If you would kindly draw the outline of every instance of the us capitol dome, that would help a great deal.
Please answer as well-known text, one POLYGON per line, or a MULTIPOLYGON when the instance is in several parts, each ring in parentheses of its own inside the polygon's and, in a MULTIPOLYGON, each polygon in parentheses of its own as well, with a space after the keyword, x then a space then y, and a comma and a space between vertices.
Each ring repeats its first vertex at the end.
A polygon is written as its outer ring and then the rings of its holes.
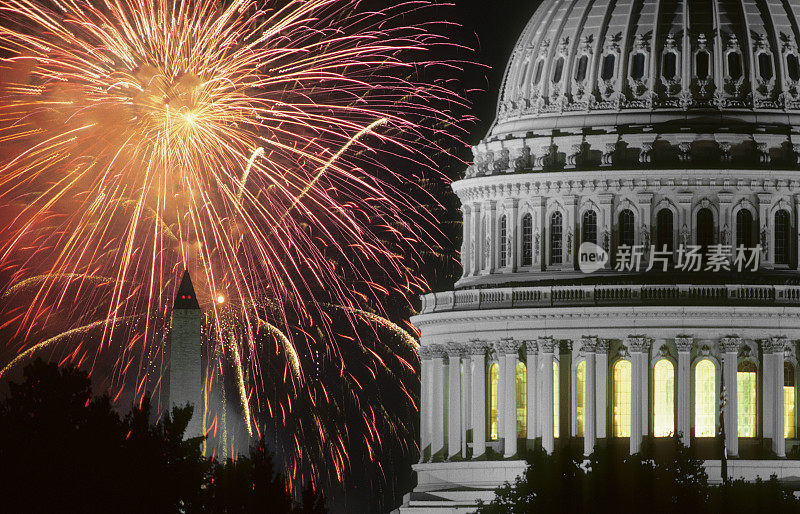
POLYGON ((721 452, 715 439, 720 427, 720 399, 725 398, 724 420, 729 476, 751 480, 775 474, 786 482, 800 483, 800 443, 797 426, 798 343, 800 339, 800 255, 798 224, 800 205, 800 3, 796 1, 743 0, 544 0, 519 38, 504 75, 495 122, 486 137, 473 148, 474 162, 453 186, 463 210, 462 275, 452 290, 425 295, 414 323, 421 331, 420 461, 414 467, 419 482, 398 512, 472 512, 478 498, 490 499, 494 488, 524 471, 523 451, 537 445, 549 452, 560 446, 581 447, 586 456, 601 446, 635 454, 647 440, 657 447, 675 433, 703 460, 712 482, 721 480, 721 452))

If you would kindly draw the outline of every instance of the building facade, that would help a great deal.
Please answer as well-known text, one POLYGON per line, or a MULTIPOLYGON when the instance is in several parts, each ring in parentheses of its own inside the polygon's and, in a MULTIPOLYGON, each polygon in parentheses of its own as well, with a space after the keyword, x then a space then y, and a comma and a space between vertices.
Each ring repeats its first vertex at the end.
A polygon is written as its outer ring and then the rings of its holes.
POLYGON ((711 480, 720 480, 720 453, 715 442, 720 426, 720 398, 725 398, 724 420, 729 475, 751 479, 775 474, 787 481, 800 480, 797 426, 797 352, 800 339, 800 111, 800 2, 757 0, 544 0, 520 37, 507 67, 492 130, 474 149, 474 163, 453 187, 463 206, 462 276, 453 290, 426 295, 413 322, 421 331, 420 462, 415 467, 419 485, 405 499, 400 512, 470 512, 478 498, 490 498, 492 489, 523 471, 522 451, 537 444, 549 452, 559 445, 580 445, 587 456, 600 444, 639 453, 645 440, 657 442, 677 434, 706 464, 711 480))

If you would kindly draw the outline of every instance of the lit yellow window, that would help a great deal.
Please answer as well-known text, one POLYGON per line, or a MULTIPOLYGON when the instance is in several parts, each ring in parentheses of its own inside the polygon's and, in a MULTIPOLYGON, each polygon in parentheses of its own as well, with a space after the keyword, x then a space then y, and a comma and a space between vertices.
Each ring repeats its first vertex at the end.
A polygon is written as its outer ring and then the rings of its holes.
POLYGON ((575 391, 576 403, 575 411, 576 431, 576 437, 584 437, 584 428, 585 418, 584 414, 585 394, 585 361, 582 361, 577 364, 575 375, 576 379, 575 381, 576 387, 575 391))
POLYGON ((498 431, 499 410, 498 412, 498 394, 499 368, 498 364, 495 363, 490 366, 489 371, 489 439, 493 441, 497 441, 499 436, 498 431))
POLYGON ((516 367, 516 416, 517 438, 527 438, 527 380, 526 365, 520 361, 516 367))
POLYGON ((557 438, 559 437, 559 372, 559 368, 558 363, 554 362, 553 365, 553 396, 554 414, 553 418, 554 422, 554 437, 557 438))
POLYGON ((756 366, 751 362, 746 361, 739 364, 737 374, 737 432, 739 437, 755 437, 756 427, 756 366))
POLYGON ((656 364, 654 368, 654 433, 655 437, 667 437, 673 435, 674 431, 674 367, 671 361, 667 359, 661 359, 656 364))
POLYGON ((613 372, 613 433, 614 437, 630 437, 631 397, 631 365, 629 361, 624 360, 620 360, 614 365, 613 372))
POLYGON ((696 364, 695 371, 695 437, 715 437, 715 432, 716 397, 715 376, 716 370, 714 365, 709 359, 703 359, 696 364))
POLYGON ((794 379, 794 369, 791 363, 784 362, 784 437, 792 439, 796 437, 796 393, 794 379))

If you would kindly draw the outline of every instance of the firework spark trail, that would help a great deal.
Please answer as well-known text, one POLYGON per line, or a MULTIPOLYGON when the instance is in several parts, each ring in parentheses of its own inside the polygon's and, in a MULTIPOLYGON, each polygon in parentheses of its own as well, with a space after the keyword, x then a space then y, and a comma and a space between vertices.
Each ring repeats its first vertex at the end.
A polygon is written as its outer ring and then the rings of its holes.
MULTIPOLYGON (((231 0, 227 5, 211 0, 92 0, 80 3, 37 0, 0 0, 0 213, 7 222, 0 230, 0 272, 9 275, 2 299, 14 307, 11 367, 36 351, 103 329, 90 365, 109 358, 115 370, 105 385, 119 393, 131 382, 133 401, 147 393, 145 376, 163 372, 163 343, 178 274, 190 268, 198 291, 233 299, 225 308, 236 310, 235 377, 243 409, 250 409, 248 391, 253 391, 253 419, 299 417, 292 400, 318 406, 308 430, 299 422, 297 432, 313 439, 340 480, 354 435, 324 419, 339 420, 347 406, 327 394, 331 384, 304 382, 304 359, 321 352, 340 369, 339 377, 361 390, 360 381, 397 375, 369 345, 354 344, 357 359, 346 359, 351 338, 358 344, 360 317, 394 332, 406 342, 397 358, 409 369, 416 342, 398 325, 365 309, 383 313, 428 287, 416 274, 425 254, 439 248, 442 235, 433 216, 418 202, 417 195, 430 199, 415 182, 446 181, 436 158, 458 144, 464 101, 446 85, 421 79, 418 71, 453 64, 429 60, 431 48, 450 44, 430 30, 437 24, 405 25, 404 16, 424 8, 424 2, 391 5, 384 10, 364 11, 357 0, 231 0), (270 392, 273 379, 260 371, 283 367, 292 378, 282 384, 284 396, 270 392), (258 328, 263 325, 283 352, 259 353, 258 328), (120 324, 128 332, 126 342, 111 341, 120 324), (331 317, 326 306, 340 306, 341 317, 331 317), (38 335, 52 323, 62 333, 38 335)), ((225 346, 228 326, 215 302, 205 302, 211 345, 225 346)), ((368 455, 375 455, 379 422, 355 396, 351 402, 362 414, 368 455)), ((293 478, 310 466, 316 475, 322 471, 295 440, 296 451, 285 460, 293 478)), ((397 417, 388 421, 390 431, 407 432, 397 417)))

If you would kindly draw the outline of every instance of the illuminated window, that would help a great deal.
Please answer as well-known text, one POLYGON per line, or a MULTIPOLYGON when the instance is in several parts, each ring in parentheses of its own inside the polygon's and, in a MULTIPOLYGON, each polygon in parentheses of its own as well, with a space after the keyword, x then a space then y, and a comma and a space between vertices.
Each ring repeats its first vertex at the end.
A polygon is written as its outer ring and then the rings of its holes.
POLYGON ((737 432, 739 437, 754 437, 756 430, 756 366, 751 362, 746 361, 739 364, 737 374, 737 432))
POLYGON ((575 410, 576 432, 576 437, 583 437, 585 428, 585 361, 580 361, 577 366, 575 373, 575 382, 576 386, 575 393, 575 410))
POLYGON ((499 267, 506 267, 507 263, 507 220, 506 216, 501 216, 499 224, 499 242, 498 240, 499 248, 499 267))
POLYGON ((563 218, 561 213, 557 211, 551 215, 550 228, 550 263, 554 265, 562 263, 562 232, 563 226, 562 224, 563 218))
POLYGON ((527 438, 527 380, 526 365, 520 361, 516 367, 516 416, 517 438, 527 438))
POLYGON ((716 393, 715 377, 716 371, 715 366, 709 359, 703 359, 696 364, 695 369, 695 437, 715 437, 716 393))
POLYGON ((794 376, 794 366, 790 363, 785 361, 784 366, 784 438, 794 439, 796 435, 796 394, 794 376))
POLYGON ((656 364, 654 368, 654 433, 655 437, 667 437, 674 434, 674 367, 671 361, 667 359, 660 359, 656 364))
POLYGON ((499 367, 497 363, 492 363, 489 369, 489 439, 493 441, 497 441, 499 436, 498 431, 499 410, 498 412, 498 395, 499 367))
POLYGON ((626 360, 620 360, 614 365, 613 372, 613 433, 614 437, 630 437, 631 405, 631 363, 626 360))
POLYGON ((533 223, 531 214, 526 214, 522 219, 522 266, 531 266, 533 259, 533 223))
POLYGON ((554 362, 553 365, 553 394, 554 416, 553 418, 554 422, 554 437, 557 438, 559 437, 559 373, 558 371, 559 367, 558 363, 554 362))
POLYGON ((582 242, 589 242, 597 244, 597 213, 593 210, 586 210, 582 217, 582 242))

